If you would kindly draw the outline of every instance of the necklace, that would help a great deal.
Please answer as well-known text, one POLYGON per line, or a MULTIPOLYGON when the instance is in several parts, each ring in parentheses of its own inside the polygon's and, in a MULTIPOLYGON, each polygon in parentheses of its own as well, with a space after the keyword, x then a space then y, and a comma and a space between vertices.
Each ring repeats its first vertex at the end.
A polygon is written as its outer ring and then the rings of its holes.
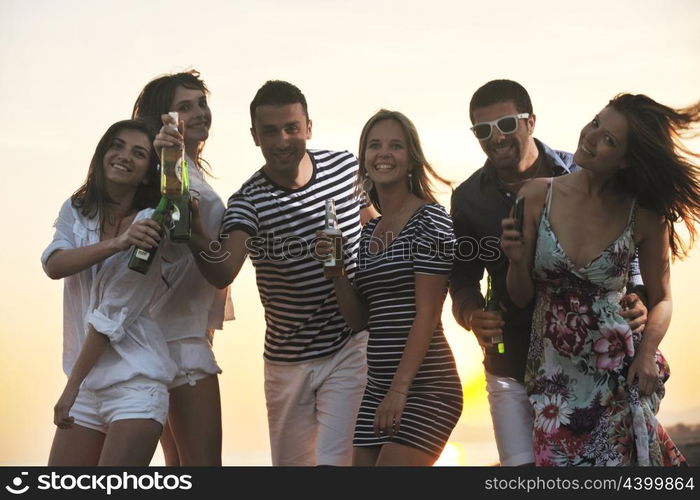
MULTIPOLYGON (((113 237, 119 236, 120 232, 122 223, 129 214, 125 214, 116 220, 116 225, 113 237)), ((115 226, 115 221, 116 217, 112 214, 108 214, 105 226, 106 225, 115 226)), ((101 231, 103 236, 107 233, 104 226, 101 231)))

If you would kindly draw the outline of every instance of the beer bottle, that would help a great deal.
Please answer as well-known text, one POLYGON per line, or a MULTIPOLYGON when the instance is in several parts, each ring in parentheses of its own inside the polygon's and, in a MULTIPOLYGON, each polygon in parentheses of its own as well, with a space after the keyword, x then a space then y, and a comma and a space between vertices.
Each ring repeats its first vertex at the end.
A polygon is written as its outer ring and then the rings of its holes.
MULTIPOLYGON (((129 268, 142 274, 146 274, 150 268, 158 249, 158 246, 154 247, 149 250, 142 249, 134 245, 132 251, 128 265, 129 268)), ((162 233, 162 227, 170 200, 166 196, 162 196, 154 212, 151 217, 151 219, 157 222, 161 228, 161 235, 162 233)))
MULTIPOLYGON (((183 185, 181 172, 182 168, 183 148, 175 146, 176 147, 163 147, 161 150, 161 194, 173 198, 183 194, 183 185)), ((177 130, 180 115, 176 112, 170 112, 169 114, 175 121, 175 125, 169 125, 177 130)))
MULTIPOLYGON (((484 310, 492 312, 501 316, 502 312, 492 282, 490 273, 487 277, 487 289, 484 310)), ((505 351, 505 346, 502 335, 490 337, 490 341, 493 346, 488 350, 494 353, 503 354, 505 351)))
POLYGON ((172 198, 172 204, 170 238, 173 242, 185 242, 189 240, 191 235, 191 220, 192 216, 190 208, 189 177, 188 179, 188 162, 183 155, 182 164, 181 175, 183 191, 181 195, 176 197, 172 198))
POLYGON ((343 259, 342 246, 342 235, 338 224, 334 199, 327 199, 325 203, 325 225, 324 230, 327 235, 331 238, 333 249, 324 262, 324 276, 328 279, 345 275, 345 269, 343 259))

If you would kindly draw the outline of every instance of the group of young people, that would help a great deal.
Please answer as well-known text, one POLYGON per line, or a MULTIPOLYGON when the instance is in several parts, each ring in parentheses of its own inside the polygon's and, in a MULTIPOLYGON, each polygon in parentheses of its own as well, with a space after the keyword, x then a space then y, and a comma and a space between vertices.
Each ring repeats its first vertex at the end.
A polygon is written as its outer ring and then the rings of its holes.
POLYGON ((68 381, 55 409, 56 431, 48 465, 148 465, 160 438, 167 465, 221 465, 221 413, 217 365, 212 349, 212 332, 233 316, 228 290, 249 255, 265 313, 264 383, 273 465, 431 465, 439 457, 462 412, 462 386, 440 319, 446 293, 451 292, 455 318, 484 345, 487 388, 501 465, 681 465, 686 461, 655 418, 669 369, 658 348, 670 321, 669 259, 688 251, 700 214, 700 171, 678 137, 700 121, 700 104, 676 111, 639 94, 616 96, 583 128, 575 155, 553 150, 534 138, 535 117, 527 91, 515 81, 494 79, 477 90, 470 103, 471 128, 487 156, 486 164, 453 192, 450 214, 435 200, 434 183, 448 184, 426 161, 415 125, 399 111, 379 110, 361 131, 358 154, 306 148, 313 132, 306 99, 299 89, 286 81, 268 81, 258 90, 250 105, 251 133, 266 162, 224 204, 206 181, 202 152, 212 122, 207 89, 196 71, 158 77, 143 88, 130 119, 112 124, 97 145, 85 182, 61 208, 53 240, 41 258, 50 278, 64 278, 64 366, 68 381), (183 146, 190 167, 192 234, 188 244, 173 243, 150 216, 159 197, 158 150, 183 146), (131 248, 159 249, 153 264, 145 276, 127 268, 131 248), (480 285, 485 269, 492 278, 500 312, 486 311, 480 285), (482 241, 499 238, 498 250, 462 255, 460 240, 482 241), (326 200, 334 200, 342 241, 324 231, 326 200), (517 196, 525 199, 524 225, 517 228, 511 210, 517 196), (343 266, 327 278, 322 262, 332 253, 343 266), (692 237, 688 245, 680 240, 673 223, 683 221, 692 237), (505 352, 491 350, 491 337, 503 336, 505 352), (178 111, 181 123, 174 123, 169 111, 178 111))

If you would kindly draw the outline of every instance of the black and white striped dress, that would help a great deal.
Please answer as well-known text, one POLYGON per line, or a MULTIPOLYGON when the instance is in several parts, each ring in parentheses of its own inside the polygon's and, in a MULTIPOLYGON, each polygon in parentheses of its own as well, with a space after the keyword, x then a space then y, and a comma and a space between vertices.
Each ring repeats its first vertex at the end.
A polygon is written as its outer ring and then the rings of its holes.
POLYGON ((376 410, 386 395, 400 361, 416 313, 415 298, 415 274, 449 274, 452 267, 454 236, 451 218, 439 204, 426 204, 418 209, 386 249, 373 254, 372 234, 380 218, 373 219, 366 224, 361 235, 355 284, 369 306, 368 381, 357 420, 353 444, 357 446, 374 446, 394 442, 418 448, 437 457, 442 451, 461 414, 462 408, 462 389, 454 358, 440 322, 436 327, 430 346, 409 390, 398 434, 391 437, 385 435, 375 436, 373 426, 376 410))

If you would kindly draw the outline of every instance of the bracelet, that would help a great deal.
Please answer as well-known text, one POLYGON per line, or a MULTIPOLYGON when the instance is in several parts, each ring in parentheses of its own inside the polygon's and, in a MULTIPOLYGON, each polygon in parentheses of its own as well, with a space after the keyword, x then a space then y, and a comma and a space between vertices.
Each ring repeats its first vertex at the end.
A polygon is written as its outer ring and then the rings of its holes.
POLYGON ((396 390, 392 389, 388 389, 389 392, 394 392, 402 395, 407 398, 408 394, 401 391, 396 390))

